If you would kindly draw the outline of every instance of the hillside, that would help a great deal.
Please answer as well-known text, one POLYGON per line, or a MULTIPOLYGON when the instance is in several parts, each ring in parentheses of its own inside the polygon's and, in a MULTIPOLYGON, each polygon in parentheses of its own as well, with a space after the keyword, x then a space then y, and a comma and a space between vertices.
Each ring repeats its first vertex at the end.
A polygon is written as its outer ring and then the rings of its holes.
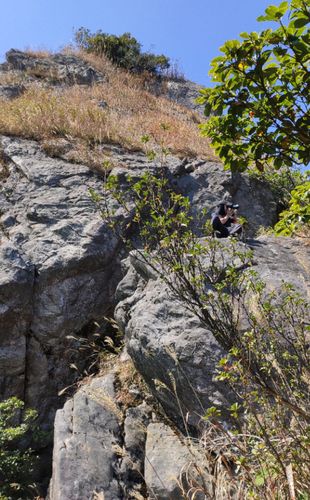
POLYGON ((54 54, 10 50, 0 72, 0 401, 15 395, 38 412, 37 422, 46 433, 42 443, 34 445, 27 436, 22 446, 36 446, 40 458, 31 490, 26 470, 26 489, 20 494, 16 474, 8 480, 0 474, 0 489, 13 484, 14 495, 2 498, 46 498, 50 500, 180 500, 267 498, 289 498, 286 476, 292 470, 295 490, 304 491, 308 479, 307 452, 303 439, 307 421, 307 374, 308 344, 306 300, 309 296, 309 246, 304 239, 280 238, 261 233, 276 222, 279 208, 277 197, 265 180, 225 170, 197 129, 203 118, 193 99, 197 91, 196 83, 131 74, 113 66, 109 61, 81 52, 54 54), (240 205, 240 213, 248 220, 246 241, 216 240, 208 231, 210 216, 221 199, 240 205), (231 356, 238 355, 235 342, 247 361, 245 373, 231 356), (254 408, 259 425, 247 420, 248 409, 254 408), (249 405, 239 420, 236 416, 243 401, 249 405), (273 456, 263 437, 272 442, 273 456), (280 457, 281 468, 274 457, 280 457))
MULTIPOLYGON (((140 76, 131 74, 115 67, 108 60, 84 53, 50 55, 46 54, 24 53, 12 50, 8 54, 8 62, 0 66, 0 95, 2 99, 0 114, 0 133, 33 139, 40 140, 47 151, 57 154, 57 139, 67 139, 71 146, 70 158, 74 161, 85 162, 89 161, 99 167, 106 158, 101 146, 106 143, 122 146, 129 150, 145 150, 141 141, 142 136, 149 135, 151 139, 149 146, 162 145, 173 153, 182 156, 198 157, 215 160, 206 140, 201 138, 197 132, 197 124, 202 121, 201 116, 195 112, 167 99, 169 93, 174 95, 169 80, 160 82, 153 77, 145 75, 140 76), (6 95, 15 99, 5 99, 6 95)), ((191 92, 193 84, 188 83, 191 92)))

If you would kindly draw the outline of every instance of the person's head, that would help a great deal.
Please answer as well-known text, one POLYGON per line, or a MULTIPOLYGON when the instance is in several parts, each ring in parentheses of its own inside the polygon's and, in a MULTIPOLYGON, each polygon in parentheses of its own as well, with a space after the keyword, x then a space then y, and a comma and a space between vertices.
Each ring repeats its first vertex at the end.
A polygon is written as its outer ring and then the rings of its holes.
POLYGON ((225 202, 221 202, 218 206, 219 207, 218 214, 221 216, 225 216, 227 212, 227 206, 225 202))
POLYGON ((227 200, 224 200, 220 202, 218 206, 219 208, 218 212, 220 216, 224 216, 228 213, 226 212, 233 212, 239 208, 239 206, 238 204, 234 204, 231 202, 227 200))

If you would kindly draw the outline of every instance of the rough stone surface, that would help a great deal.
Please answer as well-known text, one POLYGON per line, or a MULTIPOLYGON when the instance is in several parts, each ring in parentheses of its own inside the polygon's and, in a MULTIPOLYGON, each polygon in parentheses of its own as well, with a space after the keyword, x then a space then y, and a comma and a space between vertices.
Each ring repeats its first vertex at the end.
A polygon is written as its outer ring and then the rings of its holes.
POLYGON ((72 55, 58 54, 51 55, 47 57, 38 57, 12 48, 6 55, 9 70, 19 70, 24 71, 36 78, 45 79, 51 82, 60 82, 68 85, 77 84, 84 84, 89 85, 97 81, 102 81, 104 77, 87 63, 76 56, 72 55))
MULTIPOLYGON (((277 212, 277 205, 275 197, 265 183, 250 178, 246 175, 234 174, 224 170, 221 164, 200 159, 193 160, 185 159, 181 160, 174 157, 168 157, 163 171, 168 178, 173 188, 190 199, 191 205, 191 214, 194 218, 193 227, 201 235, 201 228, 210 217, 218 204, 223 199, 228 199, 240 205, 239 213, 248 220, 247 229, 247 236, 253 236, 259 227, 270 227, 276 222, 277 212)), ((145 158, 142 152, 134 155, 111 149, 114 158, 117 166, 112 173, 117 176, 122 184, 126 184, 126 177, 130 174, 133 179, 137 179, 147 170, 155 174, 159 172, 159 165, 151 162, 146 168, 145 158)))
POLYGON ((254 268, 264 282, 266 283, 269 290, 279 290, 283 282, 291 283, 298 292, 304 297, 310 299, 310 246, 307 241, 285 237, 262 236, 254 240, 248 242, 254 253, 254 268))
POLYGON ((142 272, 140 259, 133 253, 131 259, 131 269, 119 285, 118 289, 124 297, 125 289, 130 295, 118 304, 115 311, 115 317, 121 328, 125 332, 127 349, 137 368, 163 406, 166 412, 180 424, 184 416, 190 424, 195 425, 199 419, 197 415, 203 416, 206 408, 216 405, 227 405, 227 388, 221 383, 215 380, 215 370, 217 362, 224 355, 224 351, 211 334, 200 323, 169 291, 159 278, 153 275, 147 276, 148 268, 144 268, 138 286, 130 285, 137 282, 133 270, 138 274, 142 272))
POLYGON ((124 455, 122 459, 119 471, 120 484, 126 498, 136 498, 134 494, 141 493, 144 487, 144 473, 145 447, 147 428, 150 421, 151 413, 151 408, 144 402, 136 407, 131 407, 126 410, 126 414, 124 422, 123 432, 123 436, 124 455))
POLYGON ((151 423, 147 429, 145 468, 145 481, 149 491, 149 498, 153 500, 177 500, 183 498, 180 487, 181 475, 192 460, 192 455, 189 449, 175 432, 166 425, 162 423, 151 423))
POLYGON ((18 97, 24 92, 25 88, 21 85, 0 85, 0 98, 11 99, 18 97))
MULTIPOLYGON (((71 354, 66 336, 79 331, 95 320, 99 320, 114 303, 114 292, 121 275, 118 257, 121 241, 114 236, 103 222, 88 194, 88 189, 101 190, 102 178, 87 167, 47 156, 36 142, 6 137, 1 137, 2 157, 6 163, 2 166, 0 200, 1 206, 0 223, 2 244, 9 245, 23 262, 26 267, 31 284, 27 289, 27 299, 21 307, 26 307, 27 315, 22 312, 23 319, 10 315, 11 323, 6 323, 6 334, 15 345, 2 341, 4 351, 0 346, 1 378, 6 381, 4 393, 25 396, 31 406, 39 407, 42 415, 47 414, 48 408, 57 406, 57 394, 69 381, 71 354), (15 327, 15 322, 23 323, 16 334, 11 334, 15 327), (14 374, 19 374, 12 383, 12 369, 7 365, 14 366, 14 374)), ((252 197, 250 185, 240 176, 235 179, 218 164, 199 160, 192 161, 169 157, 163 170, 174 188, 191 199, 193 216, 199 216, 205 211, 204 220, 209 217, 216 204, 224 197, 252 197)), ((105 145, 115 167, 113 171, 125 188, 128 174, 137 179, 147 170, 158 173, 160 165, 146 161, 145 155, 126 151, 119 147, 105 145)), ((262 224, 270 224, 273 216, 272 200, 263 206, 258 197, 257 205, 247 207, 245 215, 262 224)), ((13 259, 8 252, 3 258, 3 272, 16 301, 18 296, 19 277, 14 293, 16 280, 7 273, 13 259)), ((184 336, 189 336, 197 324, 192 321, 184 336)), ((197 328, 196 332, 201 342, 205 335, 197 328)), ((171 299, 162 298, 169 310, 171 299)), ((118 209, 115 216, 124 218, 122 211, 118 209)), ((210 345, 206 352, 213 351, 214 346, 210 345)), ((2 307, 7 308, 5 296, 2 307)), ((63 147, 67 151, 68 144, 64 142, 63 147)), ((128 291, 123 290, 124 295, 128 298, 128 291)))
POLYGON ((0 393, 3 398, 13 395, 24 396, 24 381, 26 366, 26 354, 27 334, 32 316, 32 298, 34 282, 34 266, 24 260, 15 247, 11 242, 5 241, 0 247, 0 322, 1 326, 0 333, 0 364, 1 368, 0 373, 0 393))
MULTIPOLYGON (((199 422, 197 415, 203 415, 207 408, 215 405, 225 407, 231 399, 227 386, 215 380, 215 369, 218 362, 225 352, 210 332, 171 294, 164 283, 151 271, 148 275, 148 268, 144 263, 141 268, 141 259, 136 253, 132 253, 130 260, 131 265, 127 274, 119 285, 117 294, 124 299, 118 303, 115 312, 115 317, 125 334, 128 352, 132 358, 135 365, 167 412, 179 425, 184 417, 190 425, 196 426, 199 422)), ((279 290, 283 281, 291 282, 305 297, 309 292, 309 274, 310 248, 300 241, 288 238, 278 238, 262 237, 249 242, 249 246, 241 245, 243 249, 251 248, 254 250, 253 267, 267 284, 269 290, 279 290)), ((225 244, 230 244, 228 239, 225 244)))
POLYGON ((3 386, 2 394, 25 396, 28 404, 40 408, 43 415, 57 400, 57 392, 65 386, 69 380, 70 350, 66 336, 79 331, 90 322, 103 316, 114 301, 113 295, 120 273, 117 258, 120 242, 110 232, 102 220, 88 194, 89 186, 100 191, 103 179, 85 166, 70 164, 64 161, 48 158, 35 142, 16 139, 2 138, 2 146, 6 161, 6 175, 1 182, 0 200, 1 206, 0 224, 1 232, 0 312, 2 316, 0 340, 0 375, 3 386))
POLYGON ((96 379, 89 385, 79 390, 71 400, 67 401, 63 409, 56 412, 53 459, 53 472, 49 494, 49 500, 91 500, 96 492, 106 500, 115 500, 123 498, 115 476, 117 467, 117 457, 112 447, 119 445, 120 437, 120 426, 117 416, 113 411, 114 401, 113 375, 96 379))
POLYGON ((202 86, 193 82, 186 80, 168 80, 165 84, 166 89, 168 98, 175 101, 179 104, 201 113, 203 113, 203 107, 195 102, 196 98, 199 97, 199 92, 202 86))

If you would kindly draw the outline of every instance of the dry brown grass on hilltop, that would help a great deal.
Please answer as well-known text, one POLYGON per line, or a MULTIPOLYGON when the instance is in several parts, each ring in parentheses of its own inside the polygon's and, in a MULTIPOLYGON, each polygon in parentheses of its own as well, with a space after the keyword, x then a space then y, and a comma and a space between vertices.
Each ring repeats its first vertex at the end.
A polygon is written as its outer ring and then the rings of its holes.
POLYGON ((156 97, 143 89, 145 77, 136 76, 115 68, 110 62, 88 55, 82 56, 106 76, 106 82, 89 87, 77 86, 62 88, 52 87, 46 88, 36 83, 29 83, 25 94, 12 101, 1 100, 0 115, 0 133, 42 140, 58 137, 66 137, 92 144, 109 142, 119 144, 129 149, 142 149, 141 136, 148 133, 157 145, 162 143, 175 154, 208 158, 215 158, 205 138, 200 137, 197 125, 200 121, 200 116, 162 97, 156 97), (100 101, 105 101, 107 105, 104 109, 98 106, 100 101), (163 130, 163 123, 168 126, 168 131, 163 130))

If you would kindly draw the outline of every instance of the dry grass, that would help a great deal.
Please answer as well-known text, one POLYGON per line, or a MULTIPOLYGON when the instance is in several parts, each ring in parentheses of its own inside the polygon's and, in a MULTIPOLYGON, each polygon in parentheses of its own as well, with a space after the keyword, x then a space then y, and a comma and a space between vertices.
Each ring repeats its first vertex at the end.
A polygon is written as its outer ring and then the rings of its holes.
POLYGON ((20 71, 8 72, 4 71, 6 72, 0 72, 0 85, 6 86, 13 85, 19 85, 24 83, 25 81, 25 73, 24 73, 20 71))
POLYGON ((38 59, 42 58, 41 59, 49 57, 52 53, 48 50, 44 48, 39 49, 41 48, 36 49, 28 47, 26 47, 25 50, 25 52, 29 55, 34 57, 38 59))
POLYGON ((200 157, 214 160, 213 154, 205 138, 200 137, 197 125, 201 119, 197 114, 161 97, 156 97, 144 89, 146 77, 133 75, 115 68, 108 62, 89 55, 84 57, 96 68, 104 73, 107 81, 90 87, 78 86, 63 88, 51 87, 46 89, 37 83, 31 83, 23 95, 12 101, 2 101, 0 109, 0 133, 47 141, 52 138, 62 137, 77 140, 82 144, 93 144, 112 143, 119 144, 130 150, 143 150, 141 136, 148 133, 154 142, 170 149, 172 153, 182 156, 200 157), (103 101, 108 105, 102 109, 98 104, 103 101), (167 130, 163 130, 163 124, 167 126, 167 130))

